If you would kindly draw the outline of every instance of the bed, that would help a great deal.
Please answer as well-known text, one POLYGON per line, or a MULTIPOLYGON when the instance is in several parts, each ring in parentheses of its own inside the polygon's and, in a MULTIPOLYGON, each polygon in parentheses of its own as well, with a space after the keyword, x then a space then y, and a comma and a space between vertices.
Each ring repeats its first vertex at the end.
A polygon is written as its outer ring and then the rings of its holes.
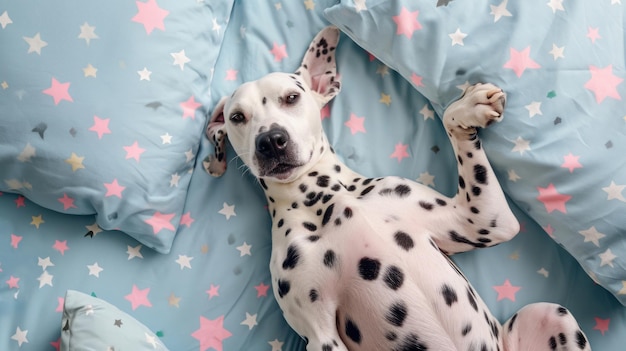
POLYGON ((624 5, 620 0, 579 1, 435 0, 321 0, 254 2, 233 0, 205 1, 154 0, 86 2, 28 0, 0 4, 0 350, 304 350, 305 342, 287 326, 272 294, 268 265, 270 253, 270 220, 261 189, 230 148, 227 174, 215 179, 205 172, 201 161, 214 151, 204 134, 208 114, 221 97, 231 93, 238 84, 276 70, 294 71, 312 37, 325 25, 334 24, 343 32, 336 56, 343 86, 340 95, 322 111, 323 123, 332 144, 347 165, 368 176, 394 174, 413 179, 451 196, 456 188, 455 159, 439 118, 466 85, 486 80, 502 87, 509 94, 504 121, 481 132, 482 142, 522 228, 513 240, 495 247, 452 256, 501 322, 527 303, 545 301, 560 303, 574 313, 595 350, 623 350, 626 339, 626 112, 624 5))

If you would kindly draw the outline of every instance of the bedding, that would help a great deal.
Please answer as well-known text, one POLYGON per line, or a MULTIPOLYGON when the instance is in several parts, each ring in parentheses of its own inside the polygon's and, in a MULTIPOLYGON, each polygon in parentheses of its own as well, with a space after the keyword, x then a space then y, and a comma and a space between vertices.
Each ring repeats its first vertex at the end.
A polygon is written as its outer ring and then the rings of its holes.
POLYGON ((92 2, 78 6, 70 2, 40 2, 0 4, 0 318, 0 350, 72 350, 85 343, 118 349, 109 333, 119 333, 137 349, 200 350, 304 350, 304 342, 286 324, 272 294, 268 265, 270 253, 270 221, 261 189, 229 147, 227 173, 217 180, 203 171, 202 160, 214 151, 202 133, 212 106, 242 83, 276 70, 294 71, 312 37, 330 21, 345 31, 336 53, 343 91, 321 114, 328 137, 347 165, 368 176, 395 174, 416 180, 451 196, 456 189, 455 160, 439 119, 442 109, 462 92, 456 85, 485 79, 504 87, 509 97, 505 120, 481 133, 484 146, 523 228, 510 243, 452 256, 501 322, 529 302, 546 301, 562 304, 573 311, 595 350, 621 350, 626 340, 626 310, 624 303, 623 220, 624 148, 624 93, 623 6, 620 1, 605 0, 593 5, 560 1, 482 1, 469 4, 459 1, 280 1, 251 3, 244 1, 178 1, 92 2), (524 56, 526 48, 536 68, 507 64, 514 49, 524 56), (60 90, 67 81, 72 102, 42 92, 53 86, 53 76, 60 90), (597 73, 614 85, 614 92, 587 83, 597 73), (554 33, 560 33, 563 58, 550 55, 554 33), (124 150, 135 143, 145 150, 137 161, 124 150), (174 53, 183 51, 190 62, 175 65, 174 53), (109 195, 105 183, 120 190, 123 196, 109 195), (598 28, 595 44, 586 35, 590 28, 598 28), (98 70, 93 78, 82 70, 89 64, 98 70), (98 127, 96 118, 109 119, 108 128, 98 127), (179 173, 178 186, 170 186, 172 173, 179 173), (397 25, 394 16, 405 16, 409 21, 397 25), (170 145, 160 138, 166 133, 172 137, 170 145), (32 5, 43 9, 34 15, 32 5), (497 40, 480 40, 492 34, 497 40))

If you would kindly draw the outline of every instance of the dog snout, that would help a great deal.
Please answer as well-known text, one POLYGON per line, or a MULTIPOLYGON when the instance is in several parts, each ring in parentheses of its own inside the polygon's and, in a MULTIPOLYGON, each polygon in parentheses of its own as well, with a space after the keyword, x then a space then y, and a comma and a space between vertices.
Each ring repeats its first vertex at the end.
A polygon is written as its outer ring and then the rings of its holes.
POLYGON ((276 158, 284 155, 290 138, 286 130, 279 128, 273 128, 256 136, 256 153, 265 158, 276 158))

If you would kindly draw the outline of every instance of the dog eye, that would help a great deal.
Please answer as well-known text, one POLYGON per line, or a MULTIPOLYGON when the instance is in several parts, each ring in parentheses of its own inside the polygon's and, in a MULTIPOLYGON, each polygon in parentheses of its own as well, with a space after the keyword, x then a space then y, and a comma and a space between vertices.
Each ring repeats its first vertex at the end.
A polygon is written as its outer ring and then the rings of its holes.
POLYGON ((300 96, 299 94, 289 94, 285 99, 285 103, 289 105, 295 104, 298 100, 300 96))
POLYGON ((229 119, 231 122, 236 124, 241 123, 245 121, 245 117, 242 113, 236 112, 232 114, 231 114, 229 118, 229 119))

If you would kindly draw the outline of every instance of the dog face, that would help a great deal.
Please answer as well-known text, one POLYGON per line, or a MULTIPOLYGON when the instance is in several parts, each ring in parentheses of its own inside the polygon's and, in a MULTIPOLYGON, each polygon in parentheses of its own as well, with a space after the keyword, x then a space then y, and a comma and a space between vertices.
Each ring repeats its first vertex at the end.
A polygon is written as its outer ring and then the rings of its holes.
POLYGON ((320 115, 320 109, 340 91, 340 83, 337 77, 334 53, 339 37, 339 31, 334 27, 327 27, 316 36, 306 53, 299 69, 294 73, 272 73, 258 80, 242 84, 230 97, 222 98, 211 116, 207 131, 208 136, 215 146, 215 155, 211 155, 204 160, 204 167, 213 176, 220 176, 226 170, 225 149, 224 143, 227 136, 238 155, 256 177, 270 178, 278 182, 290 182, 297 178, 316 162, 323 152, 324 136, 320 115))

